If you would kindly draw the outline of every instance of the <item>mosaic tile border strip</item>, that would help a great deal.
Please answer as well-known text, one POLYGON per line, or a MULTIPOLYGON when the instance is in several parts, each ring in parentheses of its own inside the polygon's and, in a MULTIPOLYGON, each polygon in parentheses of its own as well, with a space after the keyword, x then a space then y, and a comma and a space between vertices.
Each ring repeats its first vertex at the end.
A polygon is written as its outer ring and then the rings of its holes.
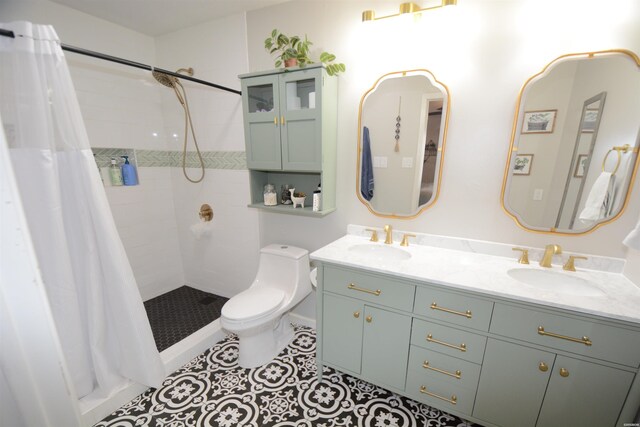
MULTIPOLYGON (((110 165, 110 159, 114 157, 119 159, 121 155, 126 155, 135 160, 138 167, 182 167, 182 151, 156 150, 138 150, 119 148, 92 148, 97 163, 99 167, 105 167, 110 165)), ((247 170, 245 151, 208 151, 206 152, 201 152, 206 169, 247 170)), ((200 168, 199 160, 196 152, 188 151, 185 164, 188 168, 200 168)))

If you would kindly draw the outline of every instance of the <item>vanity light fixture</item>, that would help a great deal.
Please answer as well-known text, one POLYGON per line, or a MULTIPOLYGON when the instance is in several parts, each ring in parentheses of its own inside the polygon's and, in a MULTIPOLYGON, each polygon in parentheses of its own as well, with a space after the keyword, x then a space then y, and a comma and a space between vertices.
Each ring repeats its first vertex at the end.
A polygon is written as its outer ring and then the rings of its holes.
POLYGON ((430 7, 422 8, 415 3, 411 2, 401 3, 399 7, 399 13, 380 17, 375 17, 375 10, 366 10, 362 12, 362 21, 364 22, 384 19, 387 18, 399 16, 406 14, 411 14, 428 10, 441 8, 445 6, 457 5, 457 0, 441 0, 441 2, 439 5, 430 7))

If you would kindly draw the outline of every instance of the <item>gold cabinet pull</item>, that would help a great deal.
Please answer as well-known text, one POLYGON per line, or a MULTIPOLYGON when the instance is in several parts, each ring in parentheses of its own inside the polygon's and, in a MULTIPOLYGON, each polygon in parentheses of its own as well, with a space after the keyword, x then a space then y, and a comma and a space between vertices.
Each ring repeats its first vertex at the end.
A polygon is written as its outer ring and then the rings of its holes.
POLYGON ((569 375, 569 371, 567 369, 563 368, 561 368, 559 372, 560 376, 563 377, 568 377, 569 375))
POLYGON ((278 125, 278 120, 277 116, 275 117, 274 118, 274 125, 278 126, 276 125, 278 125))
POLYGON ((543 362, 540 362, 539 365, 539 370, 543 372, 549 371, 548 370, 548 365, 543 362))
POLYGON ((435 398, 448 402, 454 405, 458 404, 457 403, 457 397, 456 395, 452 395, 450 399, 433 393, 428 391, 426 387, 427 386, 422 385, 420 388, 420 393, 422 393, 435 398))
POLYGON ((370 315, 366 317, 366 321, 369 323, 373 322, 372 321, 372 315, 371 317, 370 315))
POLYGON ((467 318, 472 318, 472 313, 469 309, 465 312, 461 312, 441 307, 439 307, 434 301, 429 307, 433 310, 437 310, 457 315, 466 317, 467 318))
POLYGON ((281 116, 280 120, 281 124, 281 125, 285 125, 285 120, 284 116, 281 116))
POLYGON ((429 362, 426 359, 423 363, 422 367, 426 369, 431 370, 453 377, 457 379, 461 379, 461 371, 456 369, 455 373, 453 373, 430 366, 429 362))
POLYGON ((372 294, 378 296, 381 294, 381 290, 373 290, 357 287, 354 283, 350 283, 347 287, 349 289, 367 293, 372 294))
POLYGON ((575 338, 566 336, 545 331, 544 326, 538 326, 538 335, 548 336, 561 339, 567 340, 569 341, 583 344, 587 346, 591 346, 592 342, 586 335, 581 338, 575 338))
POLYGON ((432 336, 432 334, 428 334, 426 339, 428 342, 432 342, 438 344, 455 349, 456 349, 460 351, 465 352, 467 351, 466 344, 463 343, 458 346, 434 339, 432 336))
POLYGON ((361 312, 357 311, 353 313, 354 318, 359 318, 360 314, 360 313, 361 312))

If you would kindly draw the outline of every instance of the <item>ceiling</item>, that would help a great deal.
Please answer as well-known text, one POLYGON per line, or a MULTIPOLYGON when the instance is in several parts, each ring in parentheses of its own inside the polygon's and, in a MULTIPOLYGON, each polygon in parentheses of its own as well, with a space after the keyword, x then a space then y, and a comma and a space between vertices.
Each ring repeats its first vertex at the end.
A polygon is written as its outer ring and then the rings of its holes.
POLYGON ((56 3, 61 4, 150 36, 157 36, 202 23, 211 20, 284 2, 289 0, 51 0, 56 3))

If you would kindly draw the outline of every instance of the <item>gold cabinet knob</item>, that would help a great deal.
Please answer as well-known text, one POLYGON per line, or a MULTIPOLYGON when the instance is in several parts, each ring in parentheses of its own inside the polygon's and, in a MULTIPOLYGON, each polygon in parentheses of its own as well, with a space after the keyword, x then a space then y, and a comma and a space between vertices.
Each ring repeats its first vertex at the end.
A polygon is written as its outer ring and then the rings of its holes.
POLYGON ((561 368, 559 372, 560 376, 564 377, 568 377, 569 375, 569 371, 567 369, 563 368, 561 368))
POLYGON ((353 313, 354 318, 358 318, 360 317, 360 313, 361 312, 357 311, 353 313))
POLYGON ((372 316, 367 316, 366 319, 367 322, 370 323, 372 322, 372 316))
POLYGON ((540 362, 539 366, 539 370, 543 372, 547 372, 548 370, 548 365, 543 362, 540 362))

